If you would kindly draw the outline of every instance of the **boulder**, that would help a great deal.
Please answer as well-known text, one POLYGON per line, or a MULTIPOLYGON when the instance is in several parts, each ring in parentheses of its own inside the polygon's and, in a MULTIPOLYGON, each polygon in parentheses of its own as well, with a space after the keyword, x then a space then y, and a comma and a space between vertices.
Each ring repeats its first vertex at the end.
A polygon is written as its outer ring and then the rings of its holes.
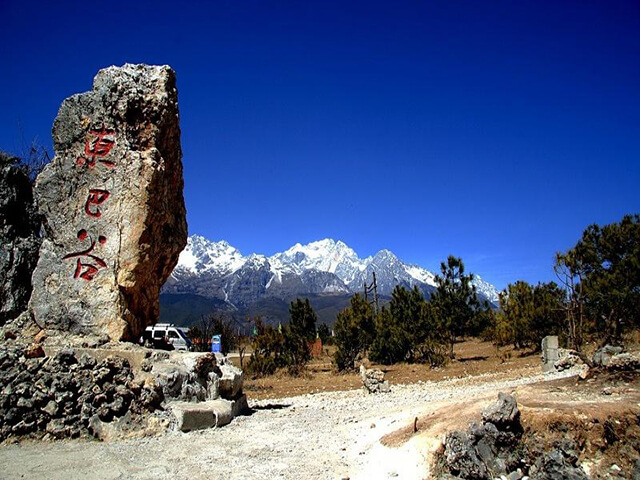
POLYGON ((445 455, 445 461, 447 466, 452 473, 464 479, 484 479, 489 478, 487 469, 483 461, 479 458, 475 449, 471 438, 466 432, 456 431, 447 435, 444 442, 446 446, 445 455))
POLYGON ((520 425, 520 412, 517 406, 517 402, 513 396, 505 394, 501 392, 498 397, 498 401, 485 409, 482 413, 482 419, 486 422, 494 424, 499 430, 512 429, 520 425))
POLYGON ((155 361, 152 366, 151 374, 167 399, 190 402, 214 400, 220 397, 231 400, 238 398, 242 395, 243 381, 243 371, 227 362, 223 356, 215 356, 210 353, 175 353, 155 361))
POLYGON ((40 221, 34 202, 32 188, 28 175, 21 169, 13 165, 13 159, 0 152, 0 279, 0 326, 15 318, 26 309, 31 293, 31 276, 36 265, 41 241, 39 235, 40 221))
POLYGON ((44 327, 50 335, 108 336, 113 340, 136 340, 146 325, 157 322, 159 315, 159 290, 177 263, 179 252, 186 246, 187 230, 185 214, 176 82, 175 73, 167 66, 127 65, 108 68, 98 71, 91 91, 70 97, 63 102, 53 126, 55 157, 36 179, 35 194, 39 210, 44 219, 43 239, 38 262, 33 275, 33 291, 29 306, 36 323, 44 327))
POLYGON ((568 460, 560 449, 555 449, 550 452, 543 454, 532 467, 530 473, 530 480, 588 480, 588 477, 582 468, 572 463, 568 460))
POLYGON ((240 369, 228 363, 225 363, 219 366, 222 375, 219 380, 218 390, 221 397, 229 399, 234 399, 242 394, 243 382, 243 371, 240 369))
POLYGON ((167 407, 174 419, 173 425, 176 430, 185 432, 216 427, 221 427, 228 424, 237 416, 241 414, 248 408, 247 403, 246 396, 242 395, 237 400, 230 400, 220 399, 203 402, 194 403, 186 402, 170 402, 167 407))
POLYGON ((500 393, 498 401, 484 410, 482 415, 483 423, 473 422, 466 432, 456 431, 447 435, 444 442, 444 460, 449 472, 461 478, 478 479, 501 477, 517 470, 520 460, 516 449, 522 433, 522 426, 520 422, 520 412, 514 397, 500 393))
POLYGON ((360 365, 360 374, 363 385, 369 393, 385 393, 390 391, 389 382, 384 380, 384 374, 381 370, 367 369, 364 365, 360 365))
POLYGON ((599 366, 606 367, 608 364, 610 359, 615 355, 622 353, 624 349, 620 346, 605 345, 605 346, 597 350, 594 354, 592 362, 594 366, 599 366))

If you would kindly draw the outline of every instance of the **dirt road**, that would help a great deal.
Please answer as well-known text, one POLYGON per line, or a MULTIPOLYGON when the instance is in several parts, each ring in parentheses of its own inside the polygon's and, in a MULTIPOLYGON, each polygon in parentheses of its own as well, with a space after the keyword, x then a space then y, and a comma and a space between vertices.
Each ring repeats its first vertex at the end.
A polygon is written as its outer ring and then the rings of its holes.
MULTIPOLYGON (((382 436, 412 423, 416 416, 423 416, 435 408, 475 399, 479 400, 477 408, 494 399, 498 391, 508 392, 518 386, 571 375, 568 371, 561 374, 541 375, 538 369, 525 369, 507 374, 477 376, 460 379, 395 386, 390 394, 367 395, 363 390, 325 393, 249 403, 254 413, 236 419, 228 426, 218 429, 187 433, 169 433, 156 437, 104 443, 89 441, 31 442, 0 447, 0 479, 155 479, 344 479, 424 478, 428 475, 425 454, 433 445, 428 445, 428 440, 410 441, 393 448, 383 446, 379 441, 382 436)), ((463 420, 462 415, 454 415, 451 421, 463 420)))

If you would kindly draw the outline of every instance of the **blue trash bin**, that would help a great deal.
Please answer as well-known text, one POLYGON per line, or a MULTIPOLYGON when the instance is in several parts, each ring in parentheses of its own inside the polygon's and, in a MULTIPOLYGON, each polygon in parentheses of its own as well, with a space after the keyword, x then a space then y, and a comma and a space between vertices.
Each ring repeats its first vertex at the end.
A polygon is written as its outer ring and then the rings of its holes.
POLYGON ((213 353, 217 353, 221 352, 221 335, 213 335, 211 341, 211 352, 213 353))

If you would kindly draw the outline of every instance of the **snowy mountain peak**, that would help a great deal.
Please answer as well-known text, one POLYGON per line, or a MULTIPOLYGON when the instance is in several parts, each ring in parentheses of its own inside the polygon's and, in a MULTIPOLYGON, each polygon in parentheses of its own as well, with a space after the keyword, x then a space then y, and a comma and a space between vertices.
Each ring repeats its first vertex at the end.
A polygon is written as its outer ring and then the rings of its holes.
MULTIPOLYGON (((306 244, 297 243, 283 252, 277 253, 270 257, 257 254, 244 256, 234 247, 225 241, 212 242, 199 235, 192 235, 188 240, 186 249, 180 254, 179 261, 173 276, 176 281, 182 281, 185 275, 192 277, 207 275, 217 278, 222 278, 235 272, 241 275, 247 271, 262 271, 259 282, 266 292, 283 290, 286 281, 306 285, 317 293, 346 293, 360 291, 365 283, 370 282, 375 271, 380 294, 388 295, 396 285, 404 285, 408 287, 418 286, 427 292, 435 286, 434 273, 415 265, 406 264, 388 249, 382 249, 373 256, 361 259, 354 250, 343 242, 328 238, 306 244)), ((478 292, 493 302, 497 304, 498 293, 495 287, 476 275, 473 282, 478 292)))
POLYGON ((204 271, 215 270, 223 272, 230 272, 239 268, 245 263, 245 259, 237 249, 224 240, 217 242, 212 242, 201 236, 197 235, 193 235, 187 238, 187 245, 180 255, 176 269, 181 269, 196 274, 204 271))

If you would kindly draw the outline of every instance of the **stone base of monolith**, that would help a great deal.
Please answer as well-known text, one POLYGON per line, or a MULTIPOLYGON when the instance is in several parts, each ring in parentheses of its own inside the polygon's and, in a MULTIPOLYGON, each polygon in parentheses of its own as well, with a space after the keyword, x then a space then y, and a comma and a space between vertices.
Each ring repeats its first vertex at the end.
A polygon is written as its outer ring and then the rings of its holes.
POLYGON ((108 336, 114 340, 137 339, 146 325, 157 322, 159 315, 159 290, 177 263, 179 252, 186 246, 187 230, 185 215, 177 94, 175 73, 167 66, 127 65, 120 67, 109 67, 98 72, 91 91, 70 97, 63 102, 53 127, 55 157, 36 180, 36 198, 40 212, 44 218, 43 239, 38 263, 32 278, 33 291, 29 306, 36 324, 45 329, 48 335, 108 336))

